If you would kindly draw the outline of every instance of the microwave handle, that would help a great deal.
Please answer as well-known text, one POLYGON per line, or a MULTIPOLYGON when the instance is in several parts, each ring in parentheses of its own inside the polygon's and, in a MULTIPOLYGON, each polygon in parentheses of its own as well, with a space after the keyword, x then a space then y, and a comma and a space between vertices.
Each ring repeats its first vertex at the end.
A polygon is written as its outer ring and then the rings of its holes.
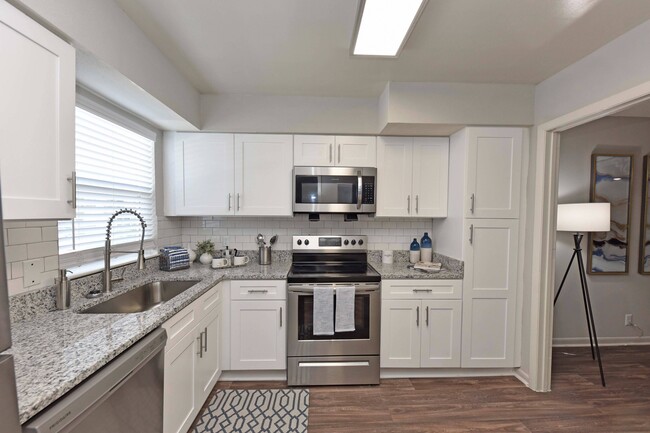
POLYGON ((363 179, 362 178, 362 171, 358 169, 357 174, 358 178, 357 205, 357 210, 361 209, 362 201, 362 195, 363 191, 362 186, 363 179))

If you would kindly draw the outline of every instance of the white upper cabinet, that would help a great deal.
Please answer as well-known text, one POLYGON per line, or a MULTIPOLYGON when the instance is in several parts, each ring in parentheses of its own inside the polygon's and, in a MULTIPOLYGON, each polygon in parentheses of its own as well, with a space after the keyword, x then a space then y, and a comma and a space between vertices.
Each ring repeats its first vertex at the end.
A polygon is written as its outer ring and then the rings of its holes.
POLYGON ((369 136, 338 136, 316 135, 294 135, 294 165, 299 166, 334 166, 357 167, 376 167, 377 162, 376 143, 376 138, 369 136))
POLYGON ((377 148, 378 186, 377 217, 447 217, 449 138, 434 137, 424 138, 402 137, 378 137, 377 148))
POLYGON ((200 216, 207 215, 224 216, 235 215, 258 216, 292 216, 292 178, 293 156, 292 135, 277 135, 198 133, 165 133, 163 154, 164 164, 165 216, 200 216))
POLYGON ((522 151, 524 128, 468 128, 467 187, 465 205, 465 215, 469 218, 518 218, 520 204, 522 151))
POLYGON ((462 367, 515 367, 515 347, 518 250, 518 219, 466 219, 465 224, 463 306, 462 367))
POLYGON ((235 177, 234 148, 234 136, 230 134, 202 133, 170 133, 165 135, 164 153, 165 165, 165 215, 234 215, 234 181, 235 177))
POLYGON ((72 174, 74 170, 75 52, 74 48, 7 3, 0 1, 0 58, 2 62, 0 69, 0 155, 0 166, 3 206, 3 218, 8 219, 65 219, 74 217, 73 199, 72 174))
POLYGON ((248 215, 289 216, 293 215, 292 198, 293 142, 293 137, 288 135, 236 134, 235 139, 235 211, 237 215, 248 215))

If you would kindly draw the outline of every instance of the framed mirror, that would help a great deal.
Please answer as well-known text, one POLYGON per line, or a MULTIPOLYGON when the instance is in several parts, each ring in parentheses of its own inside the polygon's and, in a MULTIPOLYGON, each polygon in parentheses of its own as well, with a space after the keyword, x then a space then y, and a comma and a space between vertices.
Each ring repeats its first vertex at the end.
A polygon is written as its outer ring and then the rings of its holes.
POLYGON ((649 166, 650 156, 646 155, 643 160, 642 195, 640 242, 639 261, 639 273, 642 274, 650 275, 650 214, 648 208, 650 204, 650 168, 649 166))
POLYGON ((611 227, 609 232, 599 232, 589 233, 588 256, 588 262, 587 273, 592 274, 628 274, 629 256, 629 247, 630 197, 633 166, 633 155, 617 155, 595 154, 592 156, 590 202, 609 202, 611 206, 611 227))

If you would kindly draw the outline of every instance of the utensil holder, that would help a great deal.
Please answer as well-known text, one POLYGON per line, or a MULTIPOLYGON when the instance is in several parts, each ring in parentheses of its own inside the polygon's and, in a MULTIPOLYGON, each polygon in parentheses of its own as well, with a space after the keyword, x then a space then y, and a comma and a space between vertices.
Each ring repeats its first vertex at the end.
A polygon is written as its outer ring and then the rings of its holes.
POLYGON ((263 246, 259 247, 259 264, 262 265, 270 265, 272 261, 271 258, 271 246, 263 246))

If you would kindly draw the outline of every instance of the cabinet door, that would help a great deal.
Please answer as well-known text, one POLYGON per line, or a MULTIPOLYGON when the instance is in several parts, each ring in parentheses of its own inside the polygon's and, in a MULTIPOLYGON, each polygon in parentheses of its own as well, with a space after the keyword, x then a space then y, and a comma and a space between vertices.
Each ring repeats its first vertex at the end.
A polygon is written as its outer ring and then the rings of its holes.
POLYGON ((203 340, 203 350, 197 361, 196 381, 197 400, 201 405, 208 396, 216 383, 221 372, 220 361, 221 349, 220 351, 221 315, 221 304, 212 309, 199 325, 197 331, 203 340))
POLYGON ((286 301, 231 301, 231 370, 281 370, 286 368, 286 301))
POLYGON ((449 138, 435 137, 430 138, 414 138, 413 155, 413 187, 414 203, 411 214, 420 217, 447 217, 448 189, 449 145, 449 138))
POLYGON ((166 175, 165 184, 165 215, 191 216, 196 215, 234 215, 234 136, 230 134, 202 133, 186 133, 176 134, 166 134, 165 140, 164 155, 166 175))
POLYGON ((468 141, 467 190, 465 206, 467 218, 518 218, 520 201, 523 134, 524 128, 469 128, 468 133, 468 141))
POLYGON ((423 324, 421 314, 421 300, 390 300, 382 302, 381 333, 381 346, 380 367, 385 368, 408 368, 420 366, 420 361, 421 325, 423 324))
POLYGON ((515 324, 516 312, 518 245, 518 220, 492 220, 470 219, 465 222, 465 238, 464 251, 465 265, 463 289, 463 314, 462 367, 514 367, 515 324))
POLYGON ((173 347, 165 351, 164 364, 164 408, 163 433, 186 433, 193 422, 195 416, 203 401, 197 401, 197 393, 195 380, 199 343, 197 336, 198 332, 189 333, 173 347))
POLYGON ((412 190, 413 141, 413 139, 409 137, 377 137, 377 144, 378 155, 377 160, 377 195, 377 208, 376 217, 402 217, 411 215, 411 211, 413 203, 412 190))
POLYGON ((422 329, 421 367, 444 367, 448 368, 461 366, 461 327, 462 301, 457 300, 422 301, 422 308, 424 312, 424 325, 422 329))
POLYGON ((364 136, 336 136, 336 165, 347 167, 377 167, 377 158, 376 137, 364 136))
POLYGON ((3 218, 8 219, 60 219, 73 218, 76 213, 68 201, 72 202, 72 183, 66 179, 71 178, 74 169, 75 119, 75 52, 74 48, 7 3, 0 1, 0 57, 2 64, 0 71, 0 167, 2 190, 3 218))
POLYGON ((292 197, 293 143, 293 137, 288 135, 237 134, 235 138, 235 197, 237 215, 258 216, 293 216, 292 197))
POLYGON ((335 157, 335 136, 317 135, 294 135, 294 166, 330 166, 334 165, 335 157))

